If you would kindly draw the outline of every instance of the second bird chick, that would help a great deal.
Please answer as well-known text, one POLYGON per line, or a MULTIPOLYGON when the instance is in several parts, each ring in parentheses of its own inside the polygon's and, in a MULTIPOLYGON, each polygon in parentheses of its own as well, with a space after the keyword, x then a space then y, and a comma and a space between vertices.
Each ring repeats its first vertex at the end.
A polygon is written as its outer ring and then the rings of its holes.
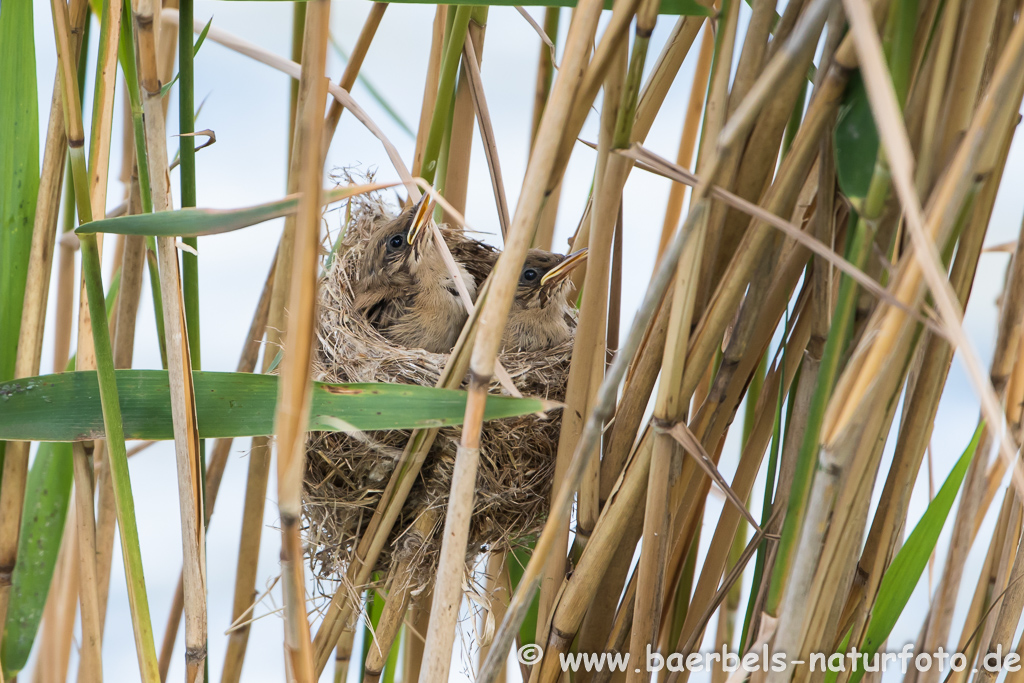
MULTIPOLYGON (((354 305, 383 336, 400 345, 440 353, 450 353, 468 316, 452 278, 427 225, 434 203, 425 195, 412 208, 378 229, 371 235, 360 265, 360 278, 356 284, 354 305)), ((472 299, 476 293, 476 281, 466 270, 460 267, 460 272, 472 299)))
POLYGON ((572 304, 568 298, 573 286, 568 276, 573 269, 585 261, 588 252, 585 248, 566 256, 538 249, 532 249, 528 252, 519 280, 516 293, 503 336, 503 347, 505 351, 519 351, 532 352, 555 347, 569 340, 573 330, 570 320, 572 304))

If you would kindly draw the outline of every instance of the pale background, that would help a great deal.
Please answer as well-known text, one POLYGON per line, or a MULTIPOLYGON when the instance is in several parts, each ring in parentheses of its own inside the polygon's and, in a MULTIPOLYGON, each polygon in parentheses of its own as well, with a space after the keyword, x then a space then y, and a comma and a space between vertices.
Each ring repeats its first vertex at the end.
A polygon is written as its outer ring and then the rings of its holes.
MULTIPOLYGON (((207 40, 196 59, 195 100, 205 104, 195 128, 213 128, 218 142, 197 155, 198 206, 230 209, 283 197, 289 78, 207 40)), ((205 370, 233 371, 282 227, 279 220, 237 232, 200 239, 202 365, 205 370)), ((513 7, 492 7, 481 66, 510 205, 515 206, 527 159, 535 68, 541 41, 513 7)), ((158 647, 181 565, 180 527, 173 448, 166 441, 133 458, 130 463, 148 592, 158 647)), ((418 120, 434 6, 393 4, 389 7, 361 70, 414 130, 418 120)), ((210 680, 220 679, 230 615, 244 492, 248 441, 235 442, 208 535, 209 639, 210 680)), ((634 170, 625 191, 623 330, 630 324, 651 270, 669 188, 668 181, 634 170)), ((290 54, 291 2, 217 2, 197 0, 194 16, 284 56, 290 54)), ((933 444, 936 486, 940 485, 969 440, 977 421, 978 403, 959 362, 954 363, 936 422, 933 444)), ((139 678, 120 556, 117 549, 104 645, 104 673, 109 681, 133 681, 139 678)), ((982 259, 964 326, 987 367, 995 340, 996 305, 1008 258, 1006 254, 985 254, 982 259)), ((348 113, 344 113, 328 157, 327 170, 352 165, 377 170, 380 181, 398 179, 378 141, 348 113)), ((284 681, 281 617, 272 613, 253 625, 243 676, 246 681, 284 681)), ((675 158, 696 58, 695 43, 648 137, 646 145, 666 157, 675 158)), ((1024 206, 1019 180, 1024 174, 1024 148, 1015 140, 989 230, 988 245, 1016 238, 1024 206)), ((564 183, 554 249, 564 251, 567 237, 576 227, 590 185, 595 153, 578 144, 564 183)), ((49 2, 34 0, 41 132, 45 129, 56 62, 49 2)), ((466 219, 479 230, 497 234, 497 218, 482 149, 476 137, 466 219)), ((269 485, 257 589, 261 589, 279 573, 275 478, 269 485)), ((331 19, 333 37, 348 51, 352 48, 371 4, 365 0, 334 0, 331 19)), ((144 289, 136 336, 135 367, 160 367, 149 293, 144 289)), ((930 588, 926 574, 890 638, 890 648, 914 640, 927 610, 930 588)), ((358 83, 352 94, 387 134, 410 165, 414 143, 358 83)), ((963 581, 961 603, 969 600, 986 548, 976 546, 963 581)), ((909 530, 929 501, 926 468, 911 499, 909 530)), ((655 31, 647 63, 649 71, 676 18, 662 16, 655 31)), ((730 479, 738 456, 738 436, 725 448, 720 469, 730 479)), ((472 667, 459 640, 452 679, 464 679, 472 667)), ((119 175, 121 108, 114 121, 112 177, 119 175)), ((168 680, 181 680, 182 635, 168 680)), ((327 73, 337 80, 344 65, 332 49, 327 73)), ((115 179, 110 185, 108 206, 120 204, 123 188, 115 179)), ((280 606, 279 591, 255 610, 261 616, 280 606)), ((713 529, 721 503, 713 499, 704 523, 713 529)), ((176 88, 173 92, 167 132, 176 133, 176 88)), ((42 372, 51 372, 52 338, 47 338, 42 372)), ((763 480, 754 485, 753 510, 760 510, 763 480)), ((937 566, 941 568, 949 531, 939 541, 937 566)), ((581 138, 596 139, 594 113, 581 138)), ((952 632, 958 635, 967 605, 961 604, 952 632)), ((994 514, 990 514, 979 538, 990 536, 994 514)), ((90 55, 94 55, 99 28, 94 22, 90 55)), ((338 213, 327 215, 331 231, 338 228, 338 213)), ((561 34, 568 29, 569 12, 562 10, 561 34)), ((543 9, 531 8, 531 15, 542 22, 543 9)), ((749 18, 749 8, 742 4, 741 23, 749 18)), ((330 663, 321 680, 333 680, 330 663)), ((178 144, 170 138, 170 155, 178 144)))

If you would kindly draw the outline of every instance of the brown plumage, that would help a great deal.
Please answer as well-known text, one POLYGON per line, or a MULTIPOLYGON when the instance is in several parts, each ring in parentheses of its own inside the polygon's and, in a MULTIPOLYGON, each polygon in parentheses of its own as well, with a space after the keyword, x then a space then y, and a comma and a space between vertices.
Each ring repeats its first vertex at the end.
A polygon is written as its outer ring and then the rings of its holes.
POLYGON ((532 352, 554 347, 569 340, 572 334, 570 294, 573 288, 569 273, 586 259, 586 249, 564 256, 537 249, 531 249, 527 255, 503 337, 503 348, 507 351, 521 351, 532 352))
MULTIPOLYGON (((440 251, 427 226, 432 210, 432 202, 426 196, 395 219, 384 224, 372 233, 359 268, 359 279, 356 283, 354 305, 383 336, 396 343, 409 348, 421 348, 434 353, 446 353, 451 351, 467 318, 467 314, 455 284, 444 263, 440 251)), ((476 279, 464 268, 459 268, 471 298, 476 296, 476 279)))

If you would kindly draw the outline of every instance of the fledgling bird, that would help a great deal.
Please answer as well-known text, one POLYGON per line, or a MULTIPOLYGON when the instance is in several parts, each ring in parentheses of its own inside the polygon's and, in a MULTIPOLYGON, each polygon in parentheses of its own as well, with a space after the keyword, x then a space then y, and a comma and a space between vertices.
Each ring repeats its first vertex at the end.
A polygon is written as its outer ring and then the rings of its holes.
POLYGON ((503 347, 505 351, 521 351, 532 352, 554 347, 568 340, 574 331, 570 323, 571 307, 569 296, 573 286, 568 277, 573 269, 585 261, 588 252, 585 248, 566 256, 532 248, 528 253, 519 280, 516 293, 503 336, 503 347))
MULTIPOLYGON (((420 348, 436 353, 447 353, 451 351, 468 316, 455 284, 427 225, 433 210, 433 202, 425 194, 415 205, 371 234, 359 268, 360 277, 355 286, 354 305, 384 337, 402 346, 420 348)), ((472 299, 476 293, 476 281, 461 265, 460 272, 472 299)))

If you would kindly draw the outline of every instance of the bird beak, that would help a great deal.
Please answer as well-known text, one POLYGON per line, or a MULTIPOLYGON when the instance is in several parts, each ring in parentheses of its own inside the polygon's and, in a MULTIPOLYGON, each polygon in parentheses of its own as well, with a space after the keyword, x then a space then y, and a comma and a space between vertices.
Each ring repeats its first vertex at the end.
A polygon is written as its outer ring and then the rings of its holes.
POLYGON ((550 282, 556 282, 564 279, 578 266, 587 260, 588 252, 587 248, 583 248, 567 256, 558 264, 547 272, 541 279, 541 286, 550 282))
POLYGON ((434 206, 434 202, 431 195, 424 193, 414 206, 409 229, 407 235, 407 240, 410 245, 414 243, 423 230, 432 215, 434 206))

